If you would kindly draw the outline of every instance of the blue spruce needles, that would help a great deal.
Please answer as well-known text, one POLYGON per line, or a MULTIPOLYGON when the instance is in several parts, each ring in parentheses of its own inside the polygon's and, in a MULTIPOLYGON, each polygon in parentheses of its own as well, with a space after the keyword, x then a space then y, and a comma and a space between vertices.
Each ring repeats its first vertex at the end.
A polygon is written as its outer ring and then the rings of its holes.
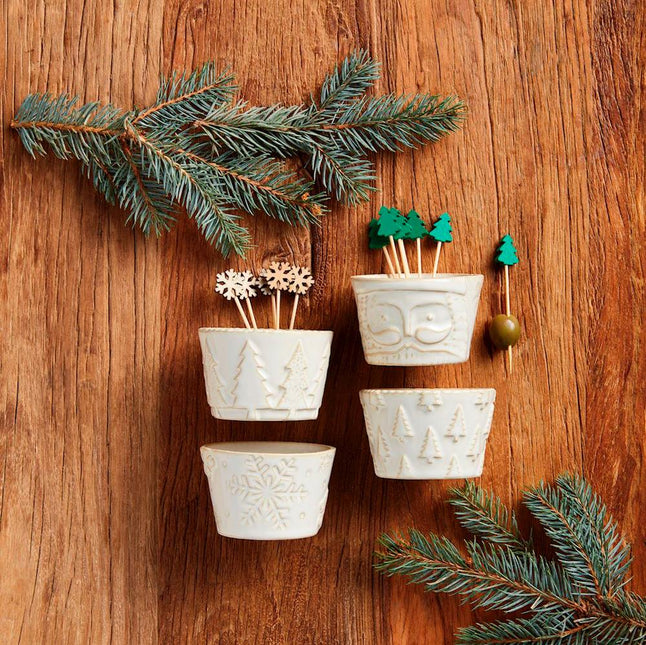
POLYGON ((464 543, 464 553, 446 538, 411 530, 407 536, 383 534, 379 541, 382 548, 377 554, 376 568, 389 575, 401 574, 430 591, 461 596, 475 606, 511 614, 509 619, 477 624, 457 631, 457 644, 464 645, 513 643, 519 645, 624 645, 646 642, 646 599, 624 589, 631 560, 630 547, 624 540, 600 499, 580 476, 560 475, 553 486, 541 484, 524 492, 524 502, 553 543, 555 558, 537 554, 532 543, 520 533, 515 516, 497 498, 468 481, 462 489, 452 489, 450 500, 460 524, 475 536, 464 543))
POLYGON ((128 211, 128 221, 147 233, 161 234, 173 225, 178 210, 183 209, 195 222, 207 240, 226 255, 232 252, 243 255, 252 243, 241 216, 263 214, 293 225, 315 224, 326 211, 330 196, 351 205, 367 200, 373 188, 374 170, 369 154, 417 147, 458 129, 466 111, 458 98, 427 95, 366 97, 366 93, 379 77, 379 65, 365 51, 357 51, 345 59, 323 82, 319 98, 310 105, 254 107, 233 99, 237 89, 229 71, 219 72, 211 62, 188 74, 174 74, 162 81, 154 104, 144 109, 123 110, 111 105, 79 104, 78 99, 66 95, 32 94, 23 101, 12 123, 31 156, 46 155, 47 146, 58 158, 79 160, 84 171, 107 201, 128 211), (299 173, 285 162, 292 157, 301 160, 299 173))

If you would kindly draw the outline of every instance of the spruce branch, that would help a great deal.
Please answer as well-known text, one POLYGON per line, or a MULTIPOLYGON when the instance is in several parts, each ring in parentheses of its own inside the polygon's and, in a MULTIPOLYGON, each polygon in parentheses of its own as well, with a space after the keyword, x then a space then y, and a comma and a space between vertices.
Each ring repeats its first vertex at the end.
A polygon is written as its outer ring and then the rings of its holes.
POLYGON ((464 553, 448 539, 432 534, 425 536, 411 528, 407 536, 383 534, 380 538, 375 567, 388 575, 402 574, 430 591, 462 596, 477 607, 502 611, 510 615, 509 620, 478 624, 459 630, 456 636, 460 645, 507 643, 570 645, 593 643, 619 645, 646 641, 646 600, 624 589, 631 551, 600 499, 580 476, 560 475, 553 486, 541 484, 525 492, 525 503, 554 543, 557 558, 549 559, 535 553, 532 543, 521 535, 515 518, 495 496, 470 483, 451 492, 451 502, 462 525, 478 538, 464 542, 464 553))
POLYGON ((379 65, 363 50, 348 56, 323 82, 319 101, 307 106, 249 106, 246 102, 232 99, 236 90, 232 73, 219 71, 213 63, 206 63, 193 71, 162 78, 155 102, 147 108, 127 110, 91 102, 80 106, 76 97, 33 94, 24 99, 12 123, 31 156, 45 155, 48 148, 59 158, 79 160, 83 171, 106 200, 129 211, 127 220, 147 233, 160 233, 172 227, 179 207, 195 220, 203 235, 222 252, 244 254, 252 241, 240 215, 266 214, 290 225, 314 224, 327 210, 327 200, 333 196, 352 205, 367 200, 373 188, 374 167, 367 155, 383 150, 394 151, 436 140, 459 127, 464 115, 464 105, 457 99, 429 95, 368 97, 364 95, 379 77, 379 65), (285 161, 296 156, 312 171, 313 182, 286 167, 285 161))

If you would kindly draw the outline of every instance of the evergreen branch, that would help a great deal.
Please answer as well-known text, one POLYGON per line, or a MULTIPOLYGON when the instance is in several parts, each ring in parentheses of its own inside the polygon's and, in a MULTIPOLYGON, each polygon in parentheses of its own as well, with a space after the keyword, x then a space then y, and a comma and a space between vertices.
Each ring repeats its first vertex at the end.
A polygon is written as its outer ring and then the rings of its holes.
POLYGON ((376 568, 390 575, 399 574, 408 576, 412 582, 424 585, 428 591, 462 595, 475 606, 490 609, 504 609, 511 607, 510 611, 528 610, 553 612, 563 618, 581 610, 581 606, 575 599, 568 597, 569 589, 563 584, 563 580, 552 578, 552 572, 539 559, 529 560, 510 550, 497 556, 490 554, 491 560, 484 554, 477 554, 475 559, 465 559, 449 540, 431 534, 427 537, 411 529, 408 543, 402 538, 383 534, 378 541, 385 550, 376 554, 378 560, 376 568))
POLYGON ((516 643, 550 645, 594 644, 625 645, 646 641, 646 599, 623 589, 629 563, 629 546, 623 540, 601 501, 582 478, 568 475, 558 477, 555 489, 542 484, 526 492, 525 504, 544 527, 556 550, 556 560, 551 560, 538 555, 520 533, 515 519, 496 497, 471 484, 453 492, 451 502, 462 525, 480 538, 465 542, 466 557, 448 539, 431 534, 427 537, 411 529, 408 538, 382 534, 375 567, 388 575, 405 575, 428 590, 462 596, 478 607, 500 610, 512 615, 509 620, 478 624, 459 630, 456 641, 461 645, 516 643))
POLYGON ((314 179, 320 183, 328 194, 334 194, 336 199, 354 205, 368 200, 371 192, 377 189, 371 184, 375 178, 373 165, 367 160, 360 158, 334 146, 327 147, 314 146, 309 162, 313 173, 314 179))
POLYGON ((589 628, 588 624, 574 625, 570 619, 562 622, 548 618, 543 620, 529 619, 521 619, 483 623, 460 629, 457 633, 457 645, 585 645, 589 643, 589 628))
POLYGON ((456 517, 462 526, 472 534, 494 543, 506 546, 518 551, 523 552, 532 550, 532 543, 524 538, 520 532, 514 511, 510 513, 498 497, 485 491, 471 481, 467 481, 463 488, 451 488, 449 503, 453 506, 456 517))
MULTIPOLYGON (((578 492, 585 493, 585 486, 579 486, 577 493, 576 480, 563 475, 554 488, 540 484, 525 493, 525 504, 540 522, 553 543, 563 568, 578 582, 582 593, 600 596, 607 595, 611 583, 613 593, 623 585, 626 568, 622 550, 615 550, 621 543, 615 534, 614 526, 609 530, 604 541, 600 540, 580 506, 585 502, 579 497, 578 492), (619 558, 611 558, 609 550, 619 555, 619 558), (563 484, 568 486, 568 494, 564 491, 563 484)), ((599 514, 598 499, 588 490, 587 500, 596 502, 596 508, 590 509, 599 514)), ((603 525, 605 516, 605 508, 598 518, 603 525)))
POLYGON ((361 49, 350 54, 331 74, 327 76, 322 85, 318 111, 332 113, 345 104, 361 97, 379 78, 379 63, 371 59, 367 51, 361 49))
POLYGON ((162 80, 154 104, 144 109, 126 111, 109 104, 102 106, 95 102, 78 105, 78 99, 65 94, 55 97, 44 93, 27 96, 11 124, 31 156, 46 154, 47 146, 58 158, 79 160, 85 173, 110 203, 117 203, 129 212, 128 219, 146 233, 167 231, 174 221, 176 206, 181 206, 195 219, 205 236, 223 252, 243 253, 250 241, 247 230, 239 224, 238 210, 252 215, 262 213, 290 224, 313 224, 326 210, 326 198, 332 195, 351 204, 366 200, 373 189, 374 167, 366 158, 368 153, 416 146, 458 129, 464 114, 464 104, 451 97, 445 99, 425 94, 408 98, 391 95, 367 99, 364 95, 378 78, 379 65, 363 50, 348 56, 323 82, 319 102, 308 105, 250 107, 243 101, 231 102, 235 89, 231 73, 218 71, 213 63, 206 63, 190 73, 174 74, 162 80), (295 156, 312 169, 314 181, 323 188, 319 194, 312 183, 287 169, 281 161, 295 156))
POLYGON ((161 128, 161 132, 185 125, 207 113, 215 106, 229 101, 237 89, 233 82, 235 77, 226 70, 220 73, 216 68, 214 62, 208 62, 189 74, 183 73, 174 73, 167 79, 162 77, 155 104, 139 113, 132 122, 135 126, 149 128, 161 128))

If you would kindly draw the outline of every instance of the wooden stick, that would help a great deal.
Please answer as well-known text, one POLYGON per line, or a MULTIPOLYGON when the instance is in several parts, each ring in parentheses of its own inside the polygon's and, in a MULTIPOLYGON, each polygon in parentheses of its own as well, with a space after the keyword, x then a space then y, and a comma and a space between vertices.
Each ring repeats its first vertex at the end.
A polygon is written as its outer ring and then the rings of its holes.
POLYGON ((407 278, 410 278, 410 269, 404 244, 403 239, 398 239, 398 245, 400 252, 405 274, 407 278))
MULTIPOLYGON (((509 270, 509 266, 505 264, 505 289, 506 311, 506 315, 509 316, 511 315, 510 301, 510 291, 509 270)), ((511 374, 513 370, 512 346, 509 346, 507 351, 509 372, 511 374)))
POLYGON ((416 241, 417 255, 417 259, 418 277, 422 278, 422 272, 421 249, 421 238, 417 238, 416 241))
POLYGON ((393 257, 398 276, 401 277, 402 273, 401 266, 398 257, 398 255, 393 236, 389 236, 389 239, 393 255, 393 257))
POLYGON ((382 247, 391 275, 395 276, 395 269, 392 262, 390 255, 386 246, 382 247))
POLYGON ((436 251, 433 270, 433 275, 436 275, 438 267, 440 254, 441 250, 442 242, 438 242, 437 246, 436 251))
POLYGON ((240 302, 238 298, 234 296, 234 300, 237 307, 242 318, 246 328, 250 329, 251 327, 247 318, 240 302))
POLYGON ((277 315, 276 317, 276 300, 275 295, 273 292, 271 295, 272 317, 273 324, 274 328, 278 328, 276 326, 277 315))
POLYGON ((298 292, 295 296, 293 305, 292 310, 289 327, 290 330, 294 329, 294 325, 296 313, 299 301, 299 295, 298 292))
POLYGON ((254 329, 258 329, 257 324, 251 302, 250 298, 246 298, 245 301, 251 320, 254 329))
POLYGON ((281 291, 277 289, 276 294, 276 310, 275 329, 280 329, 280 305, 281 291))

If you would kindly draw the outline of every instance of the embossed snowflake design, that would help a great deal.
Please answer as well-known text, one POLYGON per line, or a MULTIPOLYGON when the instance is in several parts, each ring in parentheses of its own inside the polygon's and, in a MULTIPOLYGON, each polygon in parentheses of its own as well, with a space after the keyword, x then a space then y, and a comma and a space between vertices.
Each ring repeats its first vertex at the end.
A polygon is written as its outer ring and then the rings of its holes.
POLYGON ((221 295, 228 300, 239 297, 241 288, 241 275, 233 269, 229 269, 224 272, 217 274, 217 281, 215 289, 216 293, 221 295))
POLYGON ((288 289, 292 278, 291 276, 292 266, 285 262, 272 262, 267 268, 263 269, 261 273, 268 288, 273 291, 284 291, 288 289))
POLYGON ((245 524, 254 525, 261 522, 269 525, 275 529, 282 529, 286 528, 291 505, 304 499, 307 493, 304 487, 296 483, 295 476, 296 470, 294 459, 282 459, 276 464, 267 464, 262 456, 253 456, 246 461, 247 473, 239 476, 234 475, 230 481, 229 487, 232 493, 241 497, 244 502, 244 509, 240 520, 245 524))
POLYGON ((251 271, 247 270, 238 274, 238 292, 237 294, 239 298, 244 299, 255 297, 258 293, 257 288, 259 285, 259 280, 251 271))
POLYGON ((309 269, 298 266, 292 266, 290 272, 291 283, 290 283, 288 288, 289 292, 304 296, 314 283, 314 279, 309 269))

